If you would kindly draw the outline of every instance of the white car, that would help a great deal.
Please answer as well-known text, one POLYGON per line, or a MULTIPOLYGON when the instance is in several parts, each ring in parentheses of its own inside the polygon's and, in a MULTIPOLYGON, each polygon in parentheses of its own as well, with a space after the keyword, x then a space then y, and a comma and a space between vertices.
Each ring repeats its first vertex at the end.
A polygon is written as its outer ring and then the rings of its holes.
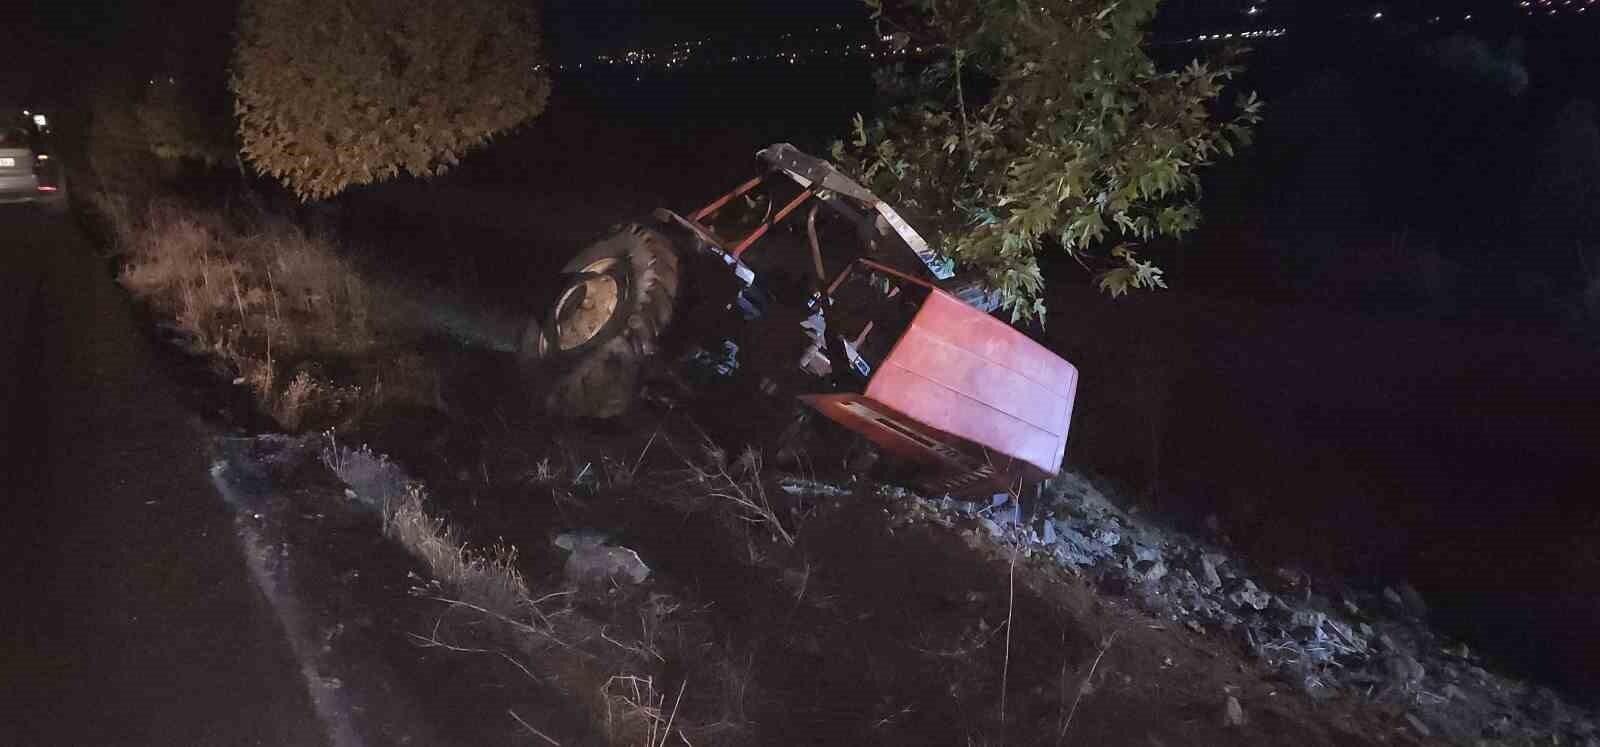
POLYGON ((26 130, 19 128, 0 129, 0 201, 33 201, 44 195, 37 172, 38 159, 31 145, 31 136, 26 130))

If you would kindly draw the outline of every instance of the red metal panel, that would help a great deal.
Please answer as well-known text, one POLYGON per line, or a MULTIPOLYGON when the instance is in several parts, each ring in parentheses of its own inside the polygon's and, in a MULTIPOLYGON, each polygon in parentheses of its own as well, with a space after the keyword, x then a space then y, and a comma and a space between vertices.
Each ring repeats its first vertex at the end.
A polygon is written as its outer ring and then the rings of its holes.
POLYGON ((925 425, 1026 463, 1049 475, 1058 471, 1063 458, 1078 377, 1076 368, 1008 325, 941 291, 933 291, 898 343, 869 382, 865 396, 925 425))
POLYGON ((934 335, 924 333, 912 338, 912 344, 902 346, 880 366, 879 375, 885 377, 876 390, 869 386, 869 392, 876 397, 884 387, 904 381, 908 384, 945 387, 969 400, 993 409, 1040 430, 1054 433, 1058 431, 1069 404, 1053 391, 1010 368, 986 359, 972 351, 934 335))
POLYGON ((699 222, 714 214, 732 200, 748 192, 760 184, 765 180, 766 174, 752 178, 735 189, 696 211, 689 216, 689 220, 699 222))
MULTIPOLYGON (((887 452, 907 461, 929 465, 938 476, 966 471, 968 459, 962 454, 951 454, 950 439, 940 434, 926 431, 904 416, 859 394, 818 394, 799 396, 802 400, 822 414, 865 437, 887 452), (887 427, 883 420, 894 420, 899 427, 887 427)), ((959 440, 954 446, 960 447, 959 440)))

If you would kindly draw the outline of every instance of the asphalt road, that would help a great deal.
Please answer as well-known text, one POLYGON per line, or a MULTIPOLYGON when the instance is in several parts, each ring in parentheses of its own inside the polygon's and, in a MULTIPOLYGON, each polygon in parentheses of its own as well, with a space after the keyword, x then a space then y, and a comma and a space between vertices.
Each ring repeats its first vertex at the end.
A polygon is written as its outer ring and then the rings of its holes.
POLYGON ((0 745, 317 745, 327 743, 291 648, 266 599, 253 584, 230 515, 209 480, 202 436, 158 367, 150 342, 135 324, 127 297, 112 283, 108 266, 65 214, 31 206, 0 205, 0 458, 0 558, 0 745))

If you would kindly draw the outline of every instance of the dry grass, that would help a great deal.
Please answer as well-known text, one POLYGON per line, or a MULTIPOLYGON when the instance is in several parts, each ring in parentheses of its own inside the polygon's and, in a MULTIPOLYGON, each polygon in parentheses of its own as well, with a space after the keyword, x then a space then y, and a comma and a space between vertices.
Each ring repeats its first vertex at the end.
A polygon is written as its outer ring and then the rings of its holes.
MULTIPOLYGON (((666 695, 657 691, 654 678, 650 676, 628 675, 616 675, 607 679, 600 691, 600 696, 605 705, 604 734, 613 745, 642 745, 646 747, 664 747, 673 734, 673 726, 688 681, 681 683, 669 709, 666 695)), ((680 731, 679 735, 684 744, 690 744, 680 731)))
POLYGON ((249 386, 264 410, 290 431, 346 423, 385 401, 407 401, 433 406, 437 400, 438 376, 417 357, 395 352, 408 342, 399 325, 376 311, 395 305, 379 298, 350 261, 329 241, 308 235, 292 223, 257 212, 244 217, 220 215, 158 200, 142 211, 130 209, 126 200, 103 196, 96 201, 112 229, 125 263, 120 280, 132 293, 171 320, 193 349, 209 354, 240 385, 249 386))
MULTIPOLYGON (((583 453, 557 438, 554 456, 546 454, 536 458, 518 449, 508 451, 518 464, 511 468, 513 480, 527 486, 549 491, 551 499, 559 507, 583 507, 586 501, 608 490, 624 490, 637 486, 646 460, 658 441, 667 440, 657 431, 651 434, 638 453, 615 457, 601 451, 587 450, 583 453)), ((644 476, 658 476, 644 469, 644 476)))
POLYGON ((366 448, 357 449, 341 446, 331 433, 321 453, 321 461, 349 488, 351 497, 381 511, 383 533, 424 564, 430 576, 440 582, 456 600, 498 616, 516 620, 532 606, 527 585, 516 565, 516 550, 499 544, 477 552, 469 548, 458 530, 439 517, 429 513, 425 490, 405 476, 398 466, 366 448))
POLYGON ((516 566, 516 550, 502 545, 495 545, 482 552, 472 552, 461 539, 458 531, 440 518, 427 513, 422 489, 411 485, 404 495, 390 503, 384 518, 384 533, 395 540, 426 565, 431 576, 448 586, 460 600, 506 618, 515 618, 528 607, 530 597, 527 586, 516 566))
POLYGON ((698 454, 689 456, 680 455, 685 466, 681 471, 682 477, 672 488, 672 492, 683 497, 682 503, 691 508, 708 501, 726 508, 738 519, 748 525, 765 529, 774 537, 790 547, 795 544, 795 537, 779 518, 767 490, 763 458, 759 450, 748 446, 731 462, 726 451, 707 438, 700 445, 698 454))
MULTIPOLYGON (((430 630, 414 633, 412 639, 424 648, 488 657, 515 666, 535 687, 568 695, 610 744, 631 747, 658 747, 663 744, 724 744, 743 736, 745 699, 752 688, 750 663, 740 666, 713 653, 712 630, 701 609, 686 609, 675 597, 639 586, 582 591, 564 589, 534 597, 517 566, 515 549, 497 545, 479 551, 469 547, 462 533, 430 510, 426 493, 391 462, 368 449, 343 447, 331 433, 321 453, 322 462, 349 488, 348 496, 382 513, 383 532, 421 562, 435 583, 419 591, 445 605, 443 614, 430 630), (658 691, 665 671, 680 666, 685 674, 670 687, 658 691), (706 684, 702 695, 688 688, 689 677, 706 684), (714 719, 687 717, 691 713, 717 713, 714 719)), ((586 471, 569 453, 566 467, 541 460, 534 476, 567 486, 586 471)), ((513 716, 534 738, 550 741, 535 725, 513 716)))
MULTIPOLYGON (((1070 709, 1064 711, 1061 718, 1056 741, 1058 745, 1063 744, 1084 695, 1091 691, 1094 674, 1099 664, 1116 639, 1118 631, 1114 631, 1103 640, 1097 654, 1080 683, 1075 696, 1072 699, 1070 709)), ((1065 695, 1066 680, 1063 671, 1062 688, 1065 695)), ((1063 705, 1067 701, 1063 698, 1063 705)))

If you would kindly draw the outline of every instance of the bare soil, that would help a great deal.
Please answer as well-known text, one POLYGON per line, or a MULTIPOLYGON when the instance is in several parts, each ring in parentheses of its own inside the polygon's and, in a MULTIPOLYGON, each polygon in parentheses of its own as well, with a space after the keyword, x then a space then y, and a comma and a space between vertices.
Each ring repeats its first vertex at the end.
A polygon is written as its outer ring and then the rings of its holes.
MULTIPOLYGON (((715 499, 699 499, 684 472, 705 436, 732 449, 751 433, 748 422, 780 423, 792 410, 780 400, 742 400, 736 420, 715 394, 678 410, 641 413, 623 427, 512 419, 491 409, 475 429, 394 421, 371 432, 374 448, 394 456, 427 483, 439 507, 481 546, 502 539, 518 547, 535 597, 570 587, 560 574, 563 555, 549 544, 556 533, 576 529, 603 529, 615 544, 636 550, 654 572, 646 586, 696 611, 691 661, 667 657, 656 673, 670 683, 688 676, 685 723, 733 722, 722 741, 745 744, 838 743, 927 744, 958 743, 1318 744, 1409 743, 1418 739, 1399 713, 1352 700, 1315 703, 1244 655, 1236 641, 1202 635, 1130 608, 1043 558, 1024 557, 972 524, 943 525, 918 515, 915 502, 848 473, 839 433, 823 427, 807 442, 802 464, 771 468, 764 478, 795 544, 789 547, 764 528, 732 518, 715 499), (1224 726, 1222 714, 1229 694, 1244 704, 1245 726, 1224 726), (822 480, 819 487, 782 491, 779 473, 822 480)), ((480 387, 512 374, 485 357, 468 380, 480 387)), ((777 428, 759 428, 768 439, 750 441, 770 455, 777 428)))
POLYGON ((515 370, 498 356, 457 352, 446 398, 463 408, 449 418, 426 410, 392 411, 360 434, 428 487, 432 508, 465 531, 468 546, 514 545, 533 596, 558 599, 540 608, 605 634, 591 665, 575 666, 558 654, 528 658, 476 616, 453 608, 417 562, 383 537, 376 517, 351 502, 314 454, 321 437, 223 436, 215 448, 218 460, 250 474, 240 480, 260 488, 237 514, 266 547, 281 548, 280 589, 301 607, 299 634, 321 644, 314 669, 351 715, 349 727, 365 741, 519 745, 536 739, 515 717, 562 744, 643 744, 634 733, 608 734, 595 696, 613 676, 650 677, 674 708, 675 732, 692 744, 1312 744, 1425 743, 1399 710, 1354 698, 1315 702, 1244 653, 1240 642, 1154 618, 1041 557, 996 540, 977 523, 931 519, 915 498, 850 473, 840 432, 813 426, 796 463, 765 466, 761 476, 793 547, 763 525, 742 521, 684 469, 704 457, 704 441, 776 451, 773 435, 795 410, 780 398, 750 398, 732 419, 718 390, 671 410, 651 406, 625 423, 572 423, 518 415, 484 392, 511 385, 515 370), (572 530, 605 532, 610 543, 635 550, 653 572, 643 586, 579 587, 562 575, 565 554, 551 540, 572 530), (1246 717, 1242 726, 1223 723, 1226 698, 1237 697, 1246 717), (612 645, 643 647, 645 656, 603 654, 612 645))

